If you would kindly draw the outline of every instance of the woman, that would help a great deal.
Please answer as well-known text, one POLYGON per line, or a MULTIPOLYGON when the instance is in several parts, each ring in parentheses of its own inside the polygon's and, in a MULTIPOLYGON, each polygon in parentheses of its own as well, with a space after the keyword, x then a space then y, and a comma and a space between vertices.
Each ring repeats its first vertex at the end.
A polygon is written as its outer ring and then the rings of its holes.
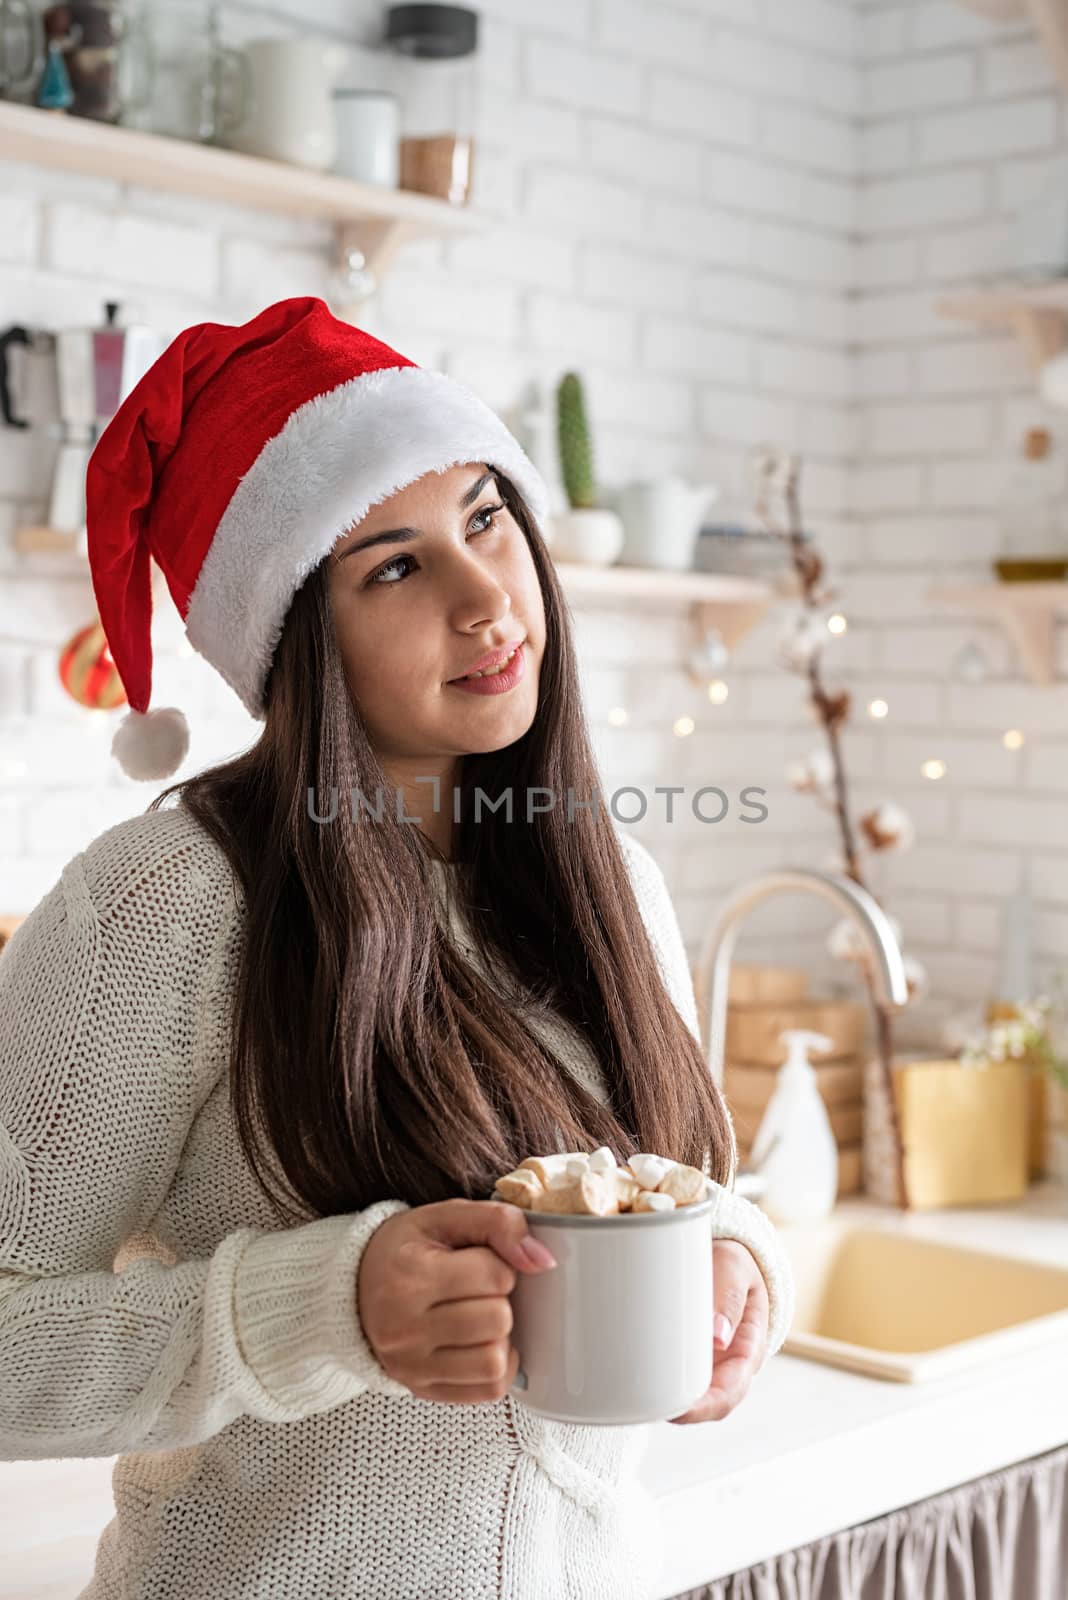
POLYGON ((95 448, 87 483, 90 562, 102 621, 131 706, 113 749, 134 776, 160 779, 177 769, 188 738, 180 712, 150 710, 150 553, 162 568, 191 640, 265 725, 253 749, 166 791, 75 857, 16 934, 0 965, 0 1453, 9 1458, 116 1455, 115 1505, 84 1600, 212 1594, 216 1600, 639 1596, 649 1591, 659 1550, 634 1470, 647 1429, 578 1427, 543 1420, 514 1400, 509 1294, 519 1272, 547 1270, 517 1208, 488 1200, 495 1178, 529 1154, 610 1144, 620 1158, 642 1148, 704 1165, 717 1184, 715 1296, 735 1331, 720 1347, 715 1387, 684 1421, 725 1416, 788 1329, 793 1287, 777 1235, 757 1208, 733 1194, 733 1129, 703 1060, 684 948, 661 874, 647 852, 588 802, 596 789, 565 605, 542 539, 545 487, 512 436, 474 394, 335 319, 318 299, 283 301, 238 329, 208 323, 181 333, 125 402, 95 448), (460 685, 484 657, 517 649, 511 668, 478 691, 460 685))

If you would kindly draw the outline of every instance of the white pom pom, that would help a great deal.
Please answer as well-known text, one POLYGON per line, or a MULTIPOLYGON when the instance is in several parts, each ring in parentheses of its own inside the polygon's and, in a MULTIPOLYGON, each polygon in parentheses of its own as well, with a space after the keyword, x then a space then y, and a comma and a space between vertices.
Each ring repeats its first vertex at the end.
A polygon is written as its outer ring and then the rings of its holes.
POLYGON ((148 781, 165 778, 174 773, 185 759, 189 746, 189 728, 184 714, 176 708, 166 707, 142 714, 132 709, 119 725, 112 742, 112 752, 128 776, 137 780, 148 781))

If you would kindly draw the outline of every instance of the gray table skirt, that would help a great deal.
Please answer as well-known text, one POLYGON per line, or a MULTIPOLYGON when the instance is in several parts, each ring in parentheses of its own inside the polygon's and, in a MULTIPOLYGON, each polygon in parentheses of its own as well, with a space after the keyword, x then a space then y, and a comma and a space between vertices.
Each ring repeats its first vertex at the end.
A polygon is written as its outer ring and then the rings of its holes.
POLYGON ((1064 1600, 1068 1593, 1068 1450, 1065 1446, 817 1541, 678 1596, 673 1600, 1064 1600))

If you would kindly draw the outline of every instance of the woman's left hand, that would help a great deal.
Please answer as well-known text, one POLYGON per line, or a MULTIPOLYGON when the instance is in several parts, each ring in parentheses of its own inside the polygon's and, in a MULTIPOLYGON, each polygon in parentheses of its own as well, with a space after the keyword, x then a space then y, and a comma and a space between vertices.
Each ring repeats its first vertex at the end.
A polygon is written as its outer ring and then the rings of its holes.
POLYGON ((713 1380, 707 1391, 690 1411, 668 1420, 674 1423, 693 1423, 724 1419, 746 1397, 752 1377, 761 1365, 766 1347, 770 1307, 766 1285, 756 1261, 746 1246, 735 1240, 719 1238, 713 1240, 714 1323, 713 1380), (722 1317, 729 1325, 724 1338, 722 1317))

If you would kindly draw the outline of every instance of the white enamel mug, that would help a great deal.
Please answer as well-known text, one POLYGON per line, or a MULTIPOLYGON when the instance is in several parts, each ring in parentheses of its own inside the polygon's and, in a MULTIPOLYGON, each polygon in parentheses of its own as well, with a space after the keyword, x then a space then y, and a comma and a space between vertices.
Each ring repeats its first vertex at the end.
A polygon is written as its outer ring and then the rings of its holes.
POLYGON ((512 1294, 513 1339, 521 1364, 511 1391, 515 1398, 544 1417, 581 1424, 629 1424, 665 1420, 688 1411, 708 1390, 713 1370, 712 1197, 670 1212, 624 1213, 602 1217, 526 1212, 528 1232, 551 1252, 558 1265, 535 1273, 519 1272, 512 1294))

